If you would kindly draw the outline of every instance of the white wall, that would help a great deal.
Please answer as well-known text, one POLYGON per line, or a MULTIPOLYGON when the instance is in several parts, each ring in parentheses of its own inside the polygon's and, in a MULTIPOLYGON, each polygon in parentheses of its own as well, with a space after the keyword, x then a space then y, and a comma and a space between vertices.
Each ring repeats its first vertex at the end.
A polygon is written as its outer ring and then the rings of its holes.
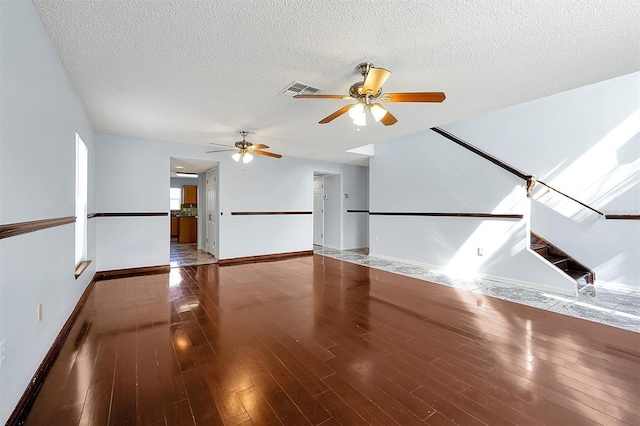
MULTIPOLYGON (((446 130, 526 173, 533 174, 543 181, 606 214, 640 214, 640 72, 631 74, 483 115, 467 120, 442 126, 446 130)), ((600 220, 588 210, 565 198, 549 192, 539 185, 534 193, 532 211, 532 229, 551 242, 596 272, 597 284, 636 290, 640 290, 640 221, 618 220, 600 220)))
MULTIPOLYGON (((0 5, 0 113, 2 121, 0 139, 0 224, 5 224, 75 215, 75 132, 79 133, 89 150, 89 213, 95 212, 94 170, 95 166, 94 131, 31 1, 2 1, 0 5)), ((6 363, 0 370, 0 424, 5 422, 94 274, 96 265, 94 261, 79 279, 74 279, 74 224, 69 224, 0 240, 0 340, 6 341, 6 363), (43 303, 43 322, 37 322, 36 310, 39 303, 43 303)), ((91 219, 88 231, 88 258, 95 261, 95 221, 91 219)))
POLYGON ((426 131, 376 145, 375 154, 370 163, 370 212, 480 213, 505 214, 522 214, 526 219, 496 219, 440 217, 393 216, 371 215, 370 220, 370 251, 372 255, 424 264, 444 269, 453 275, 466 276, 477 274, 490 276, 535 287, 570 293, 575 291, 575 283, 548 265, 528 250, 527 244, 529 204, 522 180, 431 131, 426 131), (484 250, 484 256, 477 256, 478 247, 484 250))
POLYGON ((343 224, 346 228, 351 230, 351 232, 343 232, 342 249, 364 248, 369 246, 369 216, 365 213, 347 213, 348 210, 369 210, 369 168, 366 168, 363 174, 360 169, 346 169, 343 173, 344 175, 342 192, 347 195, 347 199, 343 199, 343 224), (363 192, 362 188, 368 189, 363 192))
MULTIPOLYGON (((96 136, 96 191, 97 195, 96 210, 101 213, 140 213, 169 212, 169 190, 170 186, 169 165, 170 158, 150 140, 136 140, 136 143, 127 143, 127 138, 119 137, 109 138, 99 132, 96 136)), ((96 223, 96 242, 97 270, 101 271, 168 264, 170 241, 169 235, 170 225, 170 217, 98 217, 94 219, 96 223)))
MULTIPOLYGON (((367 197, 367 168, 363 167, 290 158, 275 159, 258 157, 246 167, 234 161, 228 153, 206 154, 207 147, 146 140, 98 133, 96 138, 98 155, 96 190, 100 198, 98 210, 102 212, 155 212, 168 211, 169 157, 175 157, 219 161, 219 204, 222 214, 219 218, 219 258, 224 259, 312 249, 312 215, 286 215, 230 216, 232 211, 313 211, 313 172, 320 171, 342 174, 342 186, 348 188, 355 200, 364 204, 367 197), (125 185, 125 182, 138 182, 137 186, 125 185)), ((124 218, 116 224, 114 218, 98 218, 98 270, 169 264, 168 218, 124 218), (127 230, 119 235, 114 233, 117 225, 127 230)), ((366 236, 362 232, 364 217, 359 220, 351 220, 343 225, 343 240, 352 241, 359 246, 366 246, 366 236)))

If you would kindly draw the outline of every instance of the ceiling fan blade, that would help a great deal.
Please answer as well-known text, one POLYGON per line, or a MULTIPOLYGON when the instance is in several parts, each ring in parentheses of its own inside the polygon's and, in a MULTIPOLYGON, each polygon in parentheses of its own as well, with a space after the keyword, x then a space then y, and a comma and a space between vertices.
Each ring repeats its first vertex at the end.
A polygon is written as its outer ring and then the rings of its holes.
POLYGON ((321 99, 338 99, 347 100, 354 99, 350 96, 340 95, 296 95, 292 97, 295 98, 307 98, 314 99, 312 98, 321 99))
POLYGON ((388 110, 387 112, 380 120, 385 126, 389 126, 394 124, 398 121, 388 110))
POLYGON ((224 150, 208 151, 205 153, 213 153, 222 152, 235 151, 238 149, 224 149, 224 150))
POLYGON ((348 105, 338 110, 332 114, 326 117, 319 122, 319 124, 326 124, 330 122, 336 118, 347 112, 353 105, 348 105))
POLYGON ((256 144, 258 145, 253 145, 248 148, 250 150, 256 150, 267 149, 270 147, 264 144, 256 144))
POLYGON ((210 144, 221 146, 229 147, 233 147, 232 145, 224 144, 210 142, 210 144))
POLYGON ((446 96, 443 92, 413 92, 411 93, 387 93, 378 98, 382 101, 391 102, 443 102, 446 96))
POLYGON ((282 156, 282 155, 265 151, 255 150, 252 152, 255 154, 267 156, 275 158, 281 158, 282 156))
POLYGON ((371 68, 368 73, 362 88, 362 93, 365 94, 370 90, 371 94, 375 95, 380 89, 384 83, 389 77, 391 74, 391 72, 385 69, 381 68, 371 68))

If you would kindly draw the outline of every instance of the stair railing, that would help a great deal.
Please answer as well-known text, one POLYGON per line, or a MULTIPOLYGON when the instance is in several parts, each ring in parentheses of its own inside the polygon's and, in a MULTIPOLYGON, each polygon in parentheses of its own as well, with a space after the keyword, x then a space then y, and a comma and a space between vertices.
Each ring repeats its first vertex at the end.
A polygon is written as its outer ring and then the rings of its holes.
POLYGON ((531 197, 531 192, 536 183, 539 183, 559 194, 598 214, 603 218, 618 219, 627 219, 638 218, 638 216, 628 215, 613 215, 607 216, 602 212, 564 193, 544 182, 536 179, 534 175, 524 173, 512 166, 463 140, 439 127, 432 127, 431 130, 472 152, 493 163, 526 181, 527 196, 531 197))

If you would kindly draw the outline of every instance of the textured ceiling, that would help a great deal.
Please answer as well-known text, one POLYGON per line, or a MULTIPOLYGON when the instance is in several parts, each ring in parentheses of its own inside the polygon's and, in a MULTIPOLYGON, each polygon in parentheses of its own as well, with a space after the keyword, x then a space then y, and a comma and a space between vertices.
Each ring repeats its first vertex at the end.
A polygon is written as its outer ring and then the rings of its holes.
POLYGON ((239 138, 238 129, 251 130, 250 142, 270 144, 272 151, 291 156, 341 162, 360 162, 365 157, 345 150, 390 139, 453 121, 640 70, 640 2, 628 0, 455 1, 451 0, 385 1, 326 0, 321 2, 255 0, 197 0, 181 1, 117 0, 37 0, 33 1, 86 108, 96 131, 137 137, 203 145, 203 152, 212 149, 211 142, 231 144, 239 138), (317 122, 349 101, 293 99, 279 93, 296 79, 332 94, 346 94, 350 85, 361 79, 354 66, 366 60, 393 72, 383 92, 444 91, 448 97, 442 104, 386 103, 399 122, 389 128, 372 122, 358 132, 346 115, 324 126, 317 122))

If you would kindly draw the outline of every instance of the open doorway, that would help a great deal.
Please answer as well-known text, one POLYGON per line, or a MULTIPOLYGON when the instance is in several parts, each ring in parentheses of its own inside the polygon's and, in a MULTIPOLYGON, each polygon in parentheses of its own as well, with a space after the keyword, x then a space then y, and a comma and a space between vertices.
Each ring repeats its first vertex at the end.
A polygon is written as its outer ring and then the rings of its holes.
POLYGON ((314 199, 313 214, 313 244, 319 246, 324 246, 324 177, 320 176, 314 175, 314 194, 313 201, 314 199))
POLYGON ((207 171, 217 167, 217 162, 210 161, 170 157, 170 187, 169 191, 170 199, 170 263, 171 267, 214 263, 217 262, 215 255, 207 250, 207 225, 208 201, 206 183, 207 171))
POLYGON ((205 251, 211 254, 218 260, 218 247, 219 223, 217 219, 218 215, 218 168, 214 167, 206 172, 205 180, 206 186, 205 190, 206 194, 205 217, 205 251))
POLYGON ((339 174, 320 172, 314 172, 314 184, 313 189, 314 193, 313 220, 313 245, 337 249, 341 249, 342 245, 342 176, 339 174))

